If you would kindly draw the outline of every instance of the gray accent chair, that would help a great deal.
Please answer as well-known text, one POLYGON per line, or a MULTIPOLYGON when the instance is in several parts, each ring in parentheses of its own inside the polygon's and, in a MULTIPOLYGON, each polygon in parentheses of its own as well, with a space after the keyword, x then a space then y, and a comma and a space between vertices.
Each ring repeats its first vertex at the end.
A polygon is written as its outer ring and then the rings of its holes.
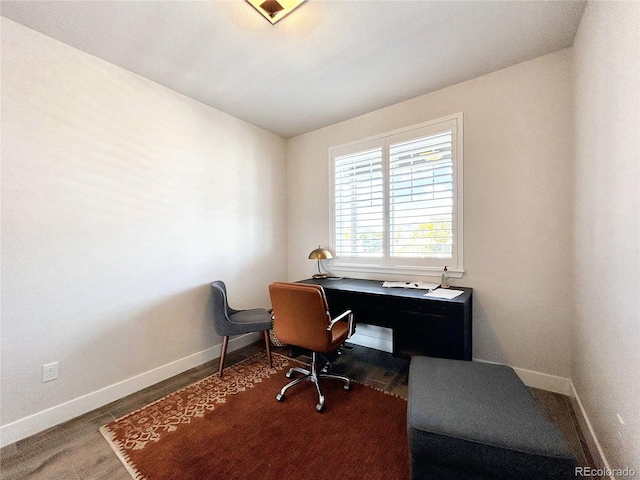
POLYGON ((263 332, 269 366, 271 368, 272 364, 268 332, 272 327, 272 318, 270 313, 266 309, 260 308, 244 310, 236 310, 230 307, 228 303, 226 287, 223 281, 213 281, 211 287, 213 302, 213 317, 215 330, 220 335, 224 337, 220 360, 219 377, 223 376, 224 363, 229 339, 230 336, 256 332, 263 332))
POLYGON ((541 409, 532 395, 513 370, 508 366, 447 359, 413 356, 409 368, 407 426, 410 454, 412 479, 463 480, 541 480, 575 479, 575 457, 562 434, 541 409))

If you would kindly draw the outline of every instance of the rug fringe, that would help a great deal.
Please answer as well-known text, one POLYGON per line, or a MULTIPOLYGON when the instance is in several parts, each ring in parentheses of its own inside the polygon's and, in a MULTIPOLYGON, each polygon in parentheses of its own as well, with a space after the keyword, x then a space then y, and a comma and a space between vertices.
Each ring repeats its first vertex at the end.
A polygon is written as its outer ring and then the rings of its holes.
POLYGON ((123 465, 134 480, 147 480, 147 478, 136 468, 130 463, 130 458, 123 450, 120 442, 115 440, 113 434, 107 424, 99 429, 100 432, 103 436, 123 465))

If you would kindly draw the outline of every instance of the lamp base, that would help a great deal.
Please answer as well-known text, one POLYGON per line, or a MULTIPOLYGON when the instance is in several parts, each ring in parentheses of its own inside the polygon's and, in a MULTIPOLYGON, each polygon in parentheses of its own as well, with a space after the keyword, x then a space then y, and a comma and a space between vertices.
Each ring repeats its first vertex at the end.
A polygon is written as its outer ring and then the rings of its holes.
POLYGON ((317 279, 325 279, 329 276, 327 274, 323 273, 317 273, 312 275, 312 278, 317 279))

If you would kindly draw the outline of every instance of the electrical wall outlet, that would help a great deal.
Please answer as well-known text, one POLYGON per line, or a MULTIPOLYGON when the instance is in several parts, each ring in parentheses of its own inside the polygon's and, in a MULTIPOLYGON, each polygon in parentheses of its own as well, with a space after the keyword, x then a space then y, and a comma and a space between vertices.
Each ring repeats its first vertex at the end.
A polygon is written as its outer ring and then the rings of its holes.
POLYGON ((58 379, 58 362, 54 362, 47 364, 43 365, 42 374, 42 383, 47 382, 58 379))

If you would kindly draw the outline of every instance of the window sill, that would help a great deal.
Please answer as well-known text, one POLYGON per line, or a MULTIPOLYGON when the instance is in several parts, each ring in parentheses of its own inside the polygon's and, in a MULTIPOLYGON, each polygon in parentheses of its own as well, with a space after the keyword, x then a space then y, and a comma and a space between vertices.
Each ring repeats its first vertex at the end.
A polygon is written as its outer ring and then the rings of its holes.
MULTIPOLYGON (((417 276, 435 277, 439 278, 443 272, 441 268, 437 267, 423 267, 401 266, 369 265, 359 264, 333 263, 330 268, 333 273, 373 273, 401 275, 411 276, 413 279, 417 276)), ((450 278, 462 278, 464 273, 464 269, 458 269, 448 268, 447 273, 450 278)))

